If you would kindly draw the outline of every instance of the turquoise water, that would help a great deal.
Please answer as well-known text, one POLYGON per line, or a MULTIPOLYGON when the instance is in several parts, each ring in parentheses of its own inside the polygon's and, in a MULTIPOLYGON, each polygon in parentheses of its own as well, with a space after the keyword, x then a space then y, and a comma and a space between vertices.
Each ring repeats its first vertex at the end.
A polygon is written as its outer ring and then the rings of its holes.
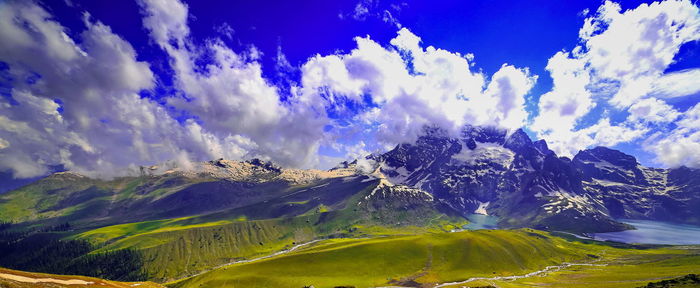
POLYGON ((634 230, 628 230, 624 231, 592 234, 592 237, 597 240, 608 240, 627 243, 650 244, 662 244, 677 245, 700 244, 700 227, 696 226, 663 222, 646 220, 632 220, 622 219, 618 221, 632 225, 638 229, 634 230))
POLYGON ((465 217, 471 222, 468 224, 463 226, 463 229, 469 230, 492 229, 496 229, 499 227, 497 226, 498 218, 493 216, 478 214, 470 214, 465 217))

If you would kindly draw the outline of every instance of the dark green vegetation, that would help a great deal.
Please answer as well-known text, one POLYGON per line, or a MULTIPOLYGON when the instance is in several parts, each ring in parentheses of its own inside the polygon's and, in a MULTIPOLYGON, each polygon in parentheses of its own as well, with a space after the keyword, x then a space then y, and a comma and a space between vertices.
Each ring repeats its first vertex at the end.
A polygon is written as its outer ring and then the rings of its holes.
POLYGON ((143 260, 140 252, 130 249, 126 249, 96 253, 89 253, 97 248, 86 240, 61 240, 61 233, 53 231, 25 232, 15 232, 1 231, 0 236, 0 266, 14 269, 70 275, 81 275, 104 278, 122 281, 145 281, 147 277, 142 268, 143 260))
POLYGON ((650 283, 645 286, 639 288, 672 288, 676 287, 680 288, 685 287, 700 287, 700 277, 696 274, 687 274, 689 275, 668 280, 658 281, 660 282, 654 282, 650 283))

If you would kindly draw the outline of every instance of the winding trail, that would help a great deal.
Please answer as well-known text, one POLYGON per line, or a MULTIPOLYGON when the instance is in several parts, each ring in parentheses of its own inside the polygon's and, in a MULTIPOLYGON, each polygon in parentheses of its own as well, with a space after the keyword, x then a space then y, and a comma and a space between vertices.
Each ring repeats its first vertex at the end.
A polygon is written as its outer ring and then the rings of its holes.
MULTIPOLYGON (((502 276, 490 277, 474 277, 461 281, 440 283, 432 287, 437 288, 464 284, 476 281, 509 281, 538 276, 544 276, 548 273, 559 271, 566 268, 574 266, 607 266, 607 264, 581 263, 575 263, 565 262, 559 265, 552 265, 540 270, 521 275, 502 276)), ((318 239, 295 245, 288 249, 278 251, 274 253, 256 258, 234 261, 210 268, 191 275, 174 280, 169 282, 172 283, 186 279, 191 278, 231 265, 254 262, 271 258, 292 252, 306 246, 307 246, 326 239, 318 239)), ((405 286, 384 286, 382 287, 375 287, 378 288, 400 288, 405 286)), ((352 239, 360 239, 365 237, 360 237, 352 239)))
POLYGON ((556 265, 548 266, 541 270, 536 271, 522 275, 503 276, 491 277, 476 277, 470 278, 466 280, 456 282, 452 282, 442 283, 432 287, 435 288, 450 286, 455 285, 465 284, 470 282, 483 280, 484 281, 493 281, 495 280, 508 281, 520 279, 527 278, 535 276, 543 276, 549 273, 558 271, 562 269, 574 266, 606 266, 606 264, 579 263, 573 263, 565 262, 560 265, 556 265))

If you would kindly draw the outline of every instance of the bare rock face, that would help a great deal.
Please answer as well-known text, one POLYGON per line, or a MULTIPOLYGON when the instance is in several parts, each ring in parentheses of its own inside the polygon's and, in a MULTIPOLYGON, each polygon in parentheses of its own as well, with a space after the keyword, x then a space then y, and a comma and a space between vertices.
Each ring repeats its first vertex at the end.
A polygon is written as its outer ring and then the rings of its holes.
POLYGON ((669 221, 693 224, 700 224, 700 170, 683 167, 672 169, 662 169, 646 167, 639 164, 634 157, 612 149, 601 147, 582 151, 575 156, 573 163, 583 178, 583 185, 587 193, 606 207, 612 217, 621 218, 647 219, 669 221))
POLYGON ((278 181, 287 182, 294 184, 306 184, 325 179, 339 177, 348 177, 356 174, 354 164, 344 168, 331 169, 327 171, 312 169, 301 169, 283 168, 271 162, 255 158, 247 161, 239 161, 220 159, 198 163, 194 163, 192 167, 184 168, 174 168, 163 173, 168 174, 174 174, 189 178, 210 178, 241 182, 261 183, 278 181))

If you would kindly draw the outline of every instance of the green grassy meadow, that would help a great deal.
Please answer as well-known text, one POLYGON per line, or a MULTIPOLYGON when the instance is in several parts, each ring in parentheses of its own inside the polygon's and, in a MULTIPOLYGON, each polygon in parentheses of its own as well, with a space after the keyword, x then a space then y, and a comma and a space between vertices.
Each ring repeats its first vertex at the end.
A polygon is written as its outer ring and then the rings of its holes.
POLYGON ((496 287, 636 287, 645 284, 653 279, 663 279, 700 271, 700 248, 622 248, 595 242, 586 243, 553 236, 548 233, 529 229, 515 230, 485 230, 450 233, 431 233, 409 236, 391 236, 367 239, 334 239, 321 242, 311 247, 285 255, 259 261, 228 266, 194 277, 170 283, 169 287, 300 287, 312 285, 316 287, 332 287, 343 286, 366 287, 396 286, 411 287, 431 287, 439 283, 462 281, 474 277, 491 278, 501 276, 522 275, 564 262, 583 263, 592 263, 606 266, 573 266, 560 271, 513 281, 476 281, 452 287, 474 287, 492 285, 496 287))
POLYGON ((224 220, 201 223, 196 219, 190 217, 114 225, 91 230, 67 237, 67 239, 78 239, 87 240, 100 246, 93 254, 122 249, 136 249, 145 255, 145 268, 151 277, 162 281, 190 275, 211 267, 241 259, 247 259, 263 256, 321 237, 359 237, 414 234, 419 233, 448 231, 457 227, 446 219, 437 217, 430 226, 411 226, 393 227, 370 224, 360 221, 349 221, 354 218, 343 211, 309 213, 296 217, 259 220, 224 220))

